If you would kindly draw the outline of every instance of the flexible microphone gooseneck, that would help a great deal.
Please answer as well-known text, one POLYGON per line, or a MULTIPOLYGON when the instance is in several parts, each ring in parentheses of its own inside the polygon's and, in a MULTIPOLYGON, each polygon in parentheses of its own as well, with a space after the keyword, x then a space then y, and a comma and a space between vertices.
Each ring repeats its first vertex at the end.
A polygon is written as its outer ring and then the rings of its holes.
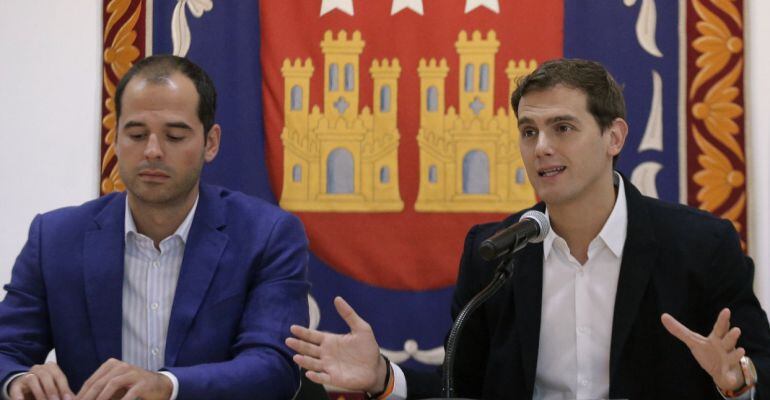
POLYGON ((442 377, 444 399, 454 398, 455 395, 453 373, 457 345, 461 331, 469 317, 477 308, 498 292, 512 274, 514 269, 512 255, 530 243, 537 243, 542 241, 550 230, 550 225, 546 216, 538 211, 532 210, 525 213, 516 224, 500 231, 488 239, 482 242, 479 251, 483 258, 488 261, 502 257, 503 258, 496 268, 492 281, 466 304, 460 312, 454 322, 447 341, 442 377))

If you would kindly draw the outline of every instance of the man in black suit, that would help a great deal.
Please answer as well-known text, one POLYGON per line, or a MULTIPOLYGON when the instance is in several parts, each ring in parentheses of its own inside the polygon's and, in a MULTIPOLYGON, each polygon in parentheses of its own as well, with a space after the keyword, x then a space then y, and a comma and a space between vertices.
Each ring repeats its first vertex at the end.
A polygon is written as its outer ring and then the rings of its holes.
MULTIPOLYGON (((521 80, 511 99, 520 127, 520 151, 530 180, 542 202, 532 207, 547 214, 552 230, 542 243, 529 245, 514 256, 515 272, 504 288, 470 318, 461 338, 454 370, 457 393, 463 397, 561 399, 627 398, 632 399, 680 398, 685 399, 770 399, 770 330, 767 319, 752 290, 753 262, 741 252, 740 241, 731 223, 698 210, 645 197, 613 168, 628 133, 623 95, 619 86, 599 63, 580 60, 549 61, 521 80)), ((286 343, 299 353, 294 359, 313 381, 366 391, 385 398, 418 398, 440 395, 437 374, 423 375, 387 364, 380 355, 371 328, 339 297, 334 304, 352 329, 348 335, 337 335, 294 327, 286 343)), ((476 226, 467 235, 452 307, 454 318, 469 300, 491 281, 496 263, 483 261, 477 250, 483 240, 519 220, 520 212, 501 222, 476 226)))

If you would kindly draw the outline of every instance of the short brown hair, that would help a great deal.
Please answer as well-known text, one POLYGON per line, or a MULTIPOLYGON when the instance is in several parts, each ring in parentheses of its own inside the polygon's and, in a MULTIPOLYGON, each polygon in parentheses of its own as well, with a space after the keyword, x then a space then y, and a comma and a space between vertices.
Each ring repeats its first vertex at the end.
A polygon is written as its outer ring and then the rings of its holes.
POLYGON ((185 58, 172 55, 153 55, 139 61, 130 68, 118 83, 114 97, 117 121, 119 120, 122 112, 122 96, 128 83, 136 76, 148 79, 151 82, 158 83, 169 77, 176 72, 181 73, 192 81, 199 96, 197 109, 199 118, 204 128, 204 138, 207 138, 207 134, 214 124, 217 97, 215 88, 212 80, 202 68, 185 58))
POLYGON ((621 87, 604 67, 598 62, 579 59, 558 59, 545 62, 530 74, 522 77, 518 81, 518 86, 512 95, 511 102, 514 112, 518 115, 518 107, 521 99, 526 93, 549 89, 559 84, 582 91, 586 94, 588 111, 592 114, 602 130, 608 128, 616 118, 626 119, 626 107, 621 87))

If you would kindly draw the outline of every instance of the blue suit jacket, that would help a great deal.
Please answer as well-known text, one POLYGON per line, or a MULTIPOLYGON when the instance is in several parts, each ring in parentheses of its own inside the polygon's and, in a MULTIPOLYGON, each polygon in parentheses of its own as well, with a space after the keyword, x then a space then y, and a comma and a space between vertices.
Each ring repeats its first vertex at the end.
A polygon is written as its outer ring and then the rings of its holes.
MULTIPOLYGON (((299 219, 274 206, 239 193, 201 184, 200 198, 188 238, 170 317, 165 353, 165 367, 179 379, 179 399, 206 398, 236 399, 255 398, 290 398, 299 386, 299 371, 291 359, 291 352, 283 343, 291 324, 307 325, 308 319, 306 267, 307 263, 307 241, 299 219)), ((58 362, 74 391, 108 358, 121 358, 122 290, 124 263, 124 234, 125 194, 111 194, 76 207, 61 209, 37 216, 32 223, 28 240, 15 263, 5 299, 0 304, 0 378, 4 381, 13 373, 27 370, 31 365, 43 362, 51 348, 55 348, 58 362)))

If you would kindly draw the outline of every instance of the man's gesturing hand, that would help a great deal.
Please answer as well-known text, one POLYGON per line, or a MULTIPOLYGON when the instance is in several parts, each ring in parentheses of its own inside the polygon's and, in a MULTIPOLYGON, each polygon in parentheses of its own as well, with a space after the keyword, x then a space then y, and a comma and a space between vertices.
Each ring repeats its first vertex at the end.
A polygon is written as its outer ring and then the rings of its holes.
POLYGON ((744 380, 740 364, 740 358, 746 354, 744 349, 735 347, 741 332, 738 327, 730 328, 730 310, 725 307, 719 314, 711 333, 706 337, 692 331, 682 324, 669 314, 665 313, 661 316, 661 320, 666 329, 673 335, 686 344, 701 367, 711 376, 718 387, 724 390, 734 390, 743 386, 744 380))
POLYGON ((156 372, 151 372, 115 359, 110 359, 103 364, 97 370, 84 384, 77 396, 77 400, 109 400, 113 399, 130 400, 138 399, 147 400, 169 400, 173 390, 173 385, 170 379, 164 375, 156 372))
POLYGON ((32 366, 29 372, 14 379, 9 386, 9 395, 12 400, 39 400, 56 399, 69 400, 74 398, 74 394, 69 387, 67 378, 55 362, 50 362, 45 364, 32 366))
POLYGON ((390 368, 379 354, 379 347, 369 324, 358 315, 351 306, 340 297, 336 297, 334 301, 335 308, 351 330, 348 334, 336 334, 308 329, 294 324, 291 328, 291 332, 296 338, 291 337, 286 339, 286 345, 298 353, 292 358, 300 366, 308 370, 306 376, 315 383, 329 384, 346 389, 371 392, 380 392, 385 385, 386 368, 390 368))

